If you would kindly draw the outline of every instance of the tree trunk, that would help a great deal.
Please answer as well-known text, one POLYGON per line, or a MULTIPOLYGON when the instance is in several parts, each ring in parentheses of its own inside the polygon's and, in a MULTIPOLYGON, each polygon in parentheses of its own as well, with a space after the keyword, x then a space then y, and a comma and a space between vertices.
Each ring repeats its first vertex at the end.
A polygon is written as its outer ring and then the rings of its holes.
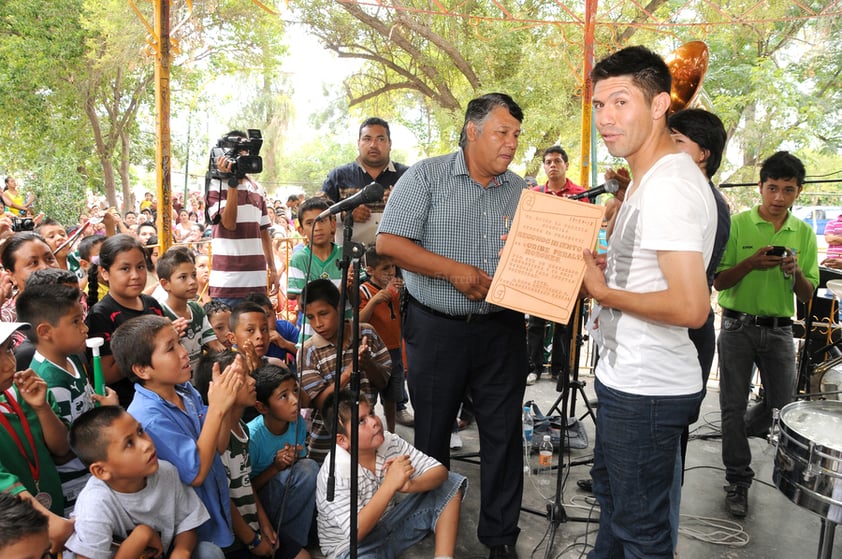
POLYGON ((123 204, 120 209, 122 215, 130 209, 134 209, 134 200, 131 186, 129 170, 130 164, 130 138, 125 128, 120 132, 121 146, 120 171, 120 175, 122 187, 123 204))

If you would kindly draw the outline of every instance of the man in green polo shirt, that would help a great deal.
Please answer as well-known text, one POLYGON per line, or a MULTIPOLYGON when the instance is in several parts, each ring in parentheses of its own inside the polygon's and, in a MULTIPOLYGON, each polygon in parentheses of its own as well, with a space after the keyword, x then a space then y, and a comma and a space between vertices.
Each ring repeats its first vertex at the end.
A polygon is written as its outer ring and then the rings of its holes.
POLYGON ((761 204, 733 217, 729 239, 714 282, 722 309, 722 321, 718 345, 720 373, 720 401, 722 420, 722 457, 726 472, 726 510, 734 517, 745 517, 748 509, 748 490, 754 478, 748 436, 763 434, 770 426, 772 408, 781 408, 792 400, 796 383, 794 350, 791 324, 795 309, 793 293, 802 302, 810 301, 819 279, 816 237, 810 227, 792 215, 789 210, 801 192, 805 174, 805 167, 798 158, 781 150, 768 158, 761 166, 759 188, 761 204), (760 371, 765 393, 765 401, 746 410, 754 364, 760 371))

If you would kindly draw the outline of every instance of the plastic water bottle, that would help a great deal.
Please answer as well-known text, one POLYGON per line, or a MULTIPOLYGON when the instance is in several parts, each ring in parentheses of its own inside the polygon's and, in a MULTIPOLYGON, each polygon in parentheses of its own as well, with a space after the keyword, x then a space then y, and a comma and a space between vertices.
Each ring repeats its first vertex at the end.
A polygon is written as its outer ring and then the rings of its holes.
POLYGON ((552 471, 553 448, 550 435, 544 435, 539 447, 539 451, 538 460, 539 464, 538 473, 538 485, 551 485, 552 471))
POLYGON ((534 420, 532 415, 531 406, 524 406, 523 411, 522 423, 523 429, 523 441, 525 446, 530 446, 532 442, 534 426, 534 420))
POLYGON ((534 426, 534 421, 530 406, 523 406, 522 425, 523 434, 524 456, 524 464, 523 468, 524 472, 527 476, 530 472, 529 456, 531 450, 534 426))

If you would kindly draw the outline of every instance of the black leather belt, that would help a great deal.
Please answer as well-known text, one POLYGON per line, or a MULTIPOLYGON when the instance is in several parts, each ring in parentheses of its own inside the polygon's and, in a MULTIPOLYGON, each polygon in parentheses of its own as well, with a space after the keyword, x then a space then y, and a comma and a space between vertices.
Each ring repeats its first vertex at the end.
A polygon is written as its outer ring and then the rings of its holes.
POLYGON ((500 311, 484 314, 452 315, 434 309, 422 304, 413 297, 408 295, 408 299, 409 303, 427 313, 437 317, 454 321, 469 323, 478 323, 498 318, 506 311, 500 311))
POLYGON ((732 318, 740 321, 746 324, 770 328, 787 327, 792 325, 792 319, 788 317, 757 316, 728 309, 723 308, 722 313, 724 317, 732 318))

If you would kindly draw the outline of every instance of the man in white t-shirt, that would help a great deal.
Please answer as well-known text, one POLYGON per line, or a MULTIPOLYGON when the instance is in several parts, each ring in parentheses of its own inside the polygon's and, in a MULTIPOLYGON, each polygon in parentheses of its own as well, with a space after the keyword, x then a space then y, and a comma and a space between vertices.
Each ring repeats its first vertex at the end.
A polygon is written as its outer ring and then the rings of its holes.
POLYGON ((702 326, 709 312, 709 298, 705 270, 712 251, 716 225, 716 206, 707 181, 690 157, 677 150, 667 127, 671 80, 667 66, 659 56, 643 47, 628 47, 598 62, 592 73, 594 85, 593 103, 595 122, 611 155, 627 159, 634 181, 618 196, 621 201, 606 255, 598 256, 586 249, 585 289, 597 302, 593 334, 599 345, 600 358, 596 370, 596 392, 600 403, 592 472, 594 493, 601 507, 599 534, 590 558, 628 556, 672 559, 674 548, 670 518, 670 506, 678 506, 680 477, 679 444, 682 430, 690 421, 703 392, 701 370, 686 329, 702 326))

